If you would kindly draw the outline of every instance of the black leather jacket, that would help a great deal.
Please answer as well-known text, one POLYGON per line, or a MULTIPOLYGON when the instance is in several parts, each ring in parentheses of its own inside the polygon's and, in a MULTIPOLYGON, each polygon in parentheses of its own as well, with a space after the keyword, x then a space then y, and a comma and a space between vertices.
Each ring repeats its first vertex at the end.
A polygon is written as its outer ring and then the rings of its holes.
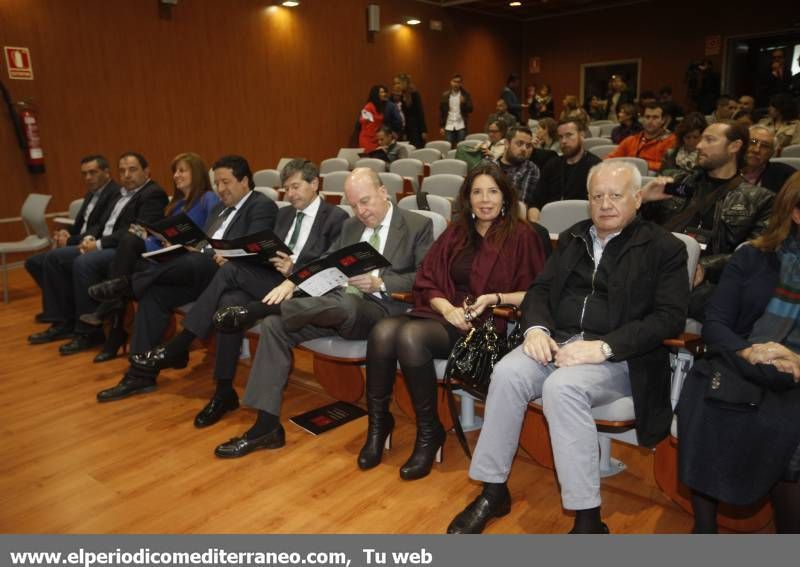
MULTIPOLYGON (((728 259, 740 244, 756 237, 765 231, 775 195, 767 189, 743 181, 735 188, 726 192, 715 204, 713 226, 704 232, 706 243, 700 262, 705 271, 705 280, 716 283, 728 259)), ((690 205, 692 200, 674 197, 667 200, 645 204, 642 210, 643 217, 663 225, 690 205)), ((711 189, 707 173, 702 172, 676 176, 675 181, 679 183, 684 180, 693 190, 693 195, 706 194, 711 189)))

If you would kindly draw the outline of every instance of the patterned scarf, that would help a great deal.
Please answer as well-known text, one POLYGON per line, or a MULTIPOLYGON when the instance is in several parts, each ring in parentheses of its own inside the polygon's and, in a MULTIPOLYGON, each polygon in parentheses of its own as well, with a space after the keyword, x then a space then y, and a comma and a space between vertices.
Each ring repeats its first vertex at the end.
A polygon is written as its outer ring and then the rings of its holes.
POLYGON ((800 240, 793 234, 777 249, 777 254, 780 261, 780 273, 779 282, 772 298, 769 302, 764 314, 756 322, 748 339, 753 343, 759 343, 771 341, 780 343, 795 352, 800 352, 800 240))

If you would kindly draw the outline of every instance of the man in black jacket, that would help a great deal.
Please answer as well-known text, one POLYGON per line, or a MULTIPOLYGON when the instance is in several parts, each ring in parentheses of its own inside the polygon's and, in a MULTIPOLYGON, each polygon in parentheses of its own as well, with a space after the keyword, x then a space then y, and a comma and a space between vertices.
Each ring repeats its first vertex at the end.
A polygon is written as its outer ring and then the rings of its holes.
POLYGON ((442 93, 440 101, 440 134, 454 146, 466 138, 468 130, 468 116, 474 110, 471 95, 463 87, 463 80, 460 74, 455 74, 450 81, 450 89, 442 93))
POLYGON ((641 176, 632 164, 605 162, 592 168, 587 181, 592 220, 582 221, 561 234, 558 247, 526 295, 522 306, 525 343, 504 357, 494 369, 486 404, 484 425, 470 466, 470 477, 485 484, 482 493, 449 524, 448 533, 480 533, 489 519, 509 513, 510 497, 506 483, 529 401, 542 397, 564 508, 577 511, 572 533, 607 533, 600 516, 600 479, 597 431, 591 411, 593 406, 604 405, 627 396, 633 397, 638 443, 652 447, 668 433, 671 417, 668 353, 661 343, 684 329, 689 288, 686 248, 677 238, 656 225, 642 220, 636 214, 641 202, 641 176))
MULTIPOLYGON (((89 235, 99 236, 106 218, 119 195, 120 186, 111 177, 107 159, 100 155, 89 155, 80 160, 81 175, 87 190, 81 207, 72 225, 65 229, 56 230, 52 237, 56 250, 79 244, 84 236, 89 235)), ((42 300, 44 305, 44 265, 48 254, 59 256, 64 252, 47 251, 30 257, 25 262, 26 269, 42 290, 42 300)), ((36 318, 38 322, 56 323, 57 318, 43 310, 36 318)), ((69 263, 74 259, 67 254, 69 263)))
POLYGON ((149 224, 163 218, 163 212, 168 200, 165 191, 151 179, 147 160, 140 154, 128 151, 119 158, 119 170, 122 187, 116 200, 107 215, 102 219, 99 234, 85 234, 78 245, 66 247, 63 253, 57 256, 47 257, 44 267, 46 287, 44 291, 45 311, 53 314, 57 321, 48 330, 29 336, 29 342, 36 344, 54 341, 75 334, 73 341, 59 346, 59 352, 63 355, 73 354, 87 349, 104 341, 103 332, 80 321, 80 315, 93 312, 98 305, 88 297, 87 288, 91 285, 104 279, 115 253, 116 246, 123 234, 127 233, 131 223, 138 220, 149 224))
POLYGON ((750 135, 745 164, 742 170, 742 174, 749 183, 766 188, 777 194, 788 178, 796 172, 795 168, 785 163, 769 161, 775 155, 775 131, 771 127, 759 124, 749 127, 749 135, 750 135))
MULTIPOLYGON (((104 300, 113 299, 121 294, 133 295, 139 302, 131 343, 132 361, 138 355, 149 355, 156 351, 163 359, 164 349, 151 350, 158 345, 169 324, 174 309, 196 300, 211 282, 220 267, 229 262, 207 245, 202 250, 189 252, 146 271, 134 273, 128 289, 126 280, 110 280, 93 289, 93 295, 104 300)), ((274 202, 259 192, 253 191, 252 173, 247 161, 241 156, 231 155, 218 159, 212 167, 220 203, 210 212, 204 231, 211 239, 230 239, 242 237, 275 227, 277 208, 274 202)), ((156 368, 132 365, 117 386, 98 392, 97 399, 101 402, 116 400, 135 394, 154 390, 158 372, 156 368)), ((188 360, 188 349, 170 359, 176 367, 184 368, 188 360)))

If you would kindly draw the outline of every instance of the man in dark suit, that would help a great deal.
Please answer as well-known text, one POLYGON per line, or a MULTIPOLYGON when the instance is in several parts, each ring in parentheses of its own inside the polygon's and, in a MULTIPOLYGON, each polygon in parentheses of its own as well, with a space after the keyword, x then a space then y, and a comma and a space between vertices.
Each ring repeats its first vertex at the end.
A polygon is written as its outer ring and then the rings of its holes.
POLYGON ((768 126, 757 124, 749 127, 749 142, 744 166, 741 171, 743 177, 751 184, 767 188, 775 193, 779 192, 788 178, 794 174, 796 170, 788 164, 777 162, 773 162, 769 159, 774 156, 776 147, 776 138, 774 129, 768 126))
MULTIPOLYGON (((286 192, 286 199, 292 206, 279 208, 274 233, 294 251, 291 256, 281 253, 267 265, 238 261, 223 264, 184 318, 182 331, 163 347, 165 358, 172 360, 182 359, 187 355, 191 342, 196 338, 208 338, 213 330, 212 317, 218 309, 260 301, 274 287, 283 281, 291 272, 294 265, 303 265, 322 255, 339 236, 343 223, 349 217, 344 210, 328 203, 318 195, 319 180, 317 167, 310 161, 297 159, 288 163, 281 172, 282 184, 286 192)), ((238 408, 239 402, 233 383, 243 337, 243 330, 217 334, 214 377, 217 385, 214 395, 195 419, 194 423, 199 429, 214 424, 228 411, 238 408)))
MULTIPOLYGON (((83 237, 90 234, 96 237, 100 235, 106 218, 120 194, 120 186, 111 178, 108 160, 102 155, 89 155, 80 160, 81 175, 87 190, 81 207, 72 226, 55 231, 53 238, 55 250, 79 244, 83 237)), ((25 268, 43 291, 45 287, 44 276, 44 263, 48 254, 62 254, 51 250, 29 257, 25 263, 25 268)), ((53 323, 58 320, 51 314, 44 311, 35 318, 39 322, 53 323)), ((42 300, 44 305, 44 294, 42 300)))
POLYGON ((368 168, 357 168, 345 182, 345 197, 355 211, 355 217, 346 221, 336 242, 330 248, 331 252, 362 241, 368 242, 392 263, 389 267, 351 278, 348 287, 335 289, 320 297, 289 298, 295 287, 289 279, 273 289, 264 300, 269 304, 281 303, 281 314, 268 316, 261 324, 261 334, 258 348, 248 381, 244 403, 259 410, 256 423, 243 435, 220 445, 215 452, 218 457, 241 457, 257 449, 281 447, 284 443, 284 432, 279 419, 284 388, 289 376, 292 361, 291 348, 300 343, 318 337, 338 335, 348 339, 366 339, 375 323, 385 317, 405 312, 408 306, 391 298, 391 293, 411 291, 417 268, 433 241, 431 220, 392 206, 377 174, 368 168))
MULTIPOLYGON (((120 289, 117 280, 110 280, 102 285, 108 291, 92 289, 96 296, 111 300, 108 295, 130 293, 139 301, 131 343, 132 361, 140 354, 152 364, 151 354, 158 353, 160 362, 164 362, 164 348, 152 350, 158 345, 169 324, 174 309, 197 299, 211 282, 220 267, 229 262, 207 245, 202 250, 189 252, 151 269, 135 273, 131 279, 131 290, 120 289)), ((204 231, 212 239, 232 239, 274 228, 277 214, 277 207, 273 201, 253 189, 252 173, 246 158, 232 155, 220 158, 212 167, 216 186, 221 202, 210 212, 204 231)), ((159 369, 151 364, 140 365, 132 364, 117 386, 98 392, 97 399, 101 402, 116 400, 135 394, 154 390, 159 369)), ((188 360, 188 349, 177 358, 166 359, 174 367, 185 367, 188 360)))
POLYGON ((88 295, 87 290, 90 284, 103 280, 113 259, 118 241, 128 231, 130 224, 136 220, 148 223, 161 219, 168 200, 166 193, 159 185, 151 180, 147 161, 140 153, 128 152, 120 156, 119 165, 120 179, 123 185, 109 213, 102 220, 103 224, 99 234, 86 234, 78 245, 65 247, 62 253, 48 255, 44 264, 45 282, 44 296, 45 312, 52 313, 56 321, 48 330, 29 336, 29 342, 36 344, 54 341, 74 333, 74 340, 59 347, 59 352, 63 355, 73 354, 87 349, 104 341, 103 331, 79 321, 80 315, 93 312, 97 305, 88 295))

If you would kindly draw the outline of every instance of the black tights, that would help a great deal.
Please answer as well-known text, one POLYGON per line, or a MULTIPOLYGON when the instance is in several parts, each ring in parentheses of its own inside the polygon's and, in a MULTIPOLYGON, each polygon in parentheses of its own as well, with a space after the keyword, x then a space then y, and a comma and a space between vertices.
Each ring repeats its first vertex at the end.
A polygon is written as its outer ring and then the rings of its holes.
MULTIPOLYGON (((795 534, 800 533, 800 483, 792 482, 778 481, 770 491, 770 498, 773 509, 773 515, 776 533, 795 534)), ((695 516, 695 525, 692 533, 717 533, 717 516, 718 500, 696 491, 692 491, 692 505, 695 516)))
POLYGON ((398 361, 410 390, 414 388, 415 382, 426 381, 435 383, 436 377, 433 362, 433 358, 447 358, 458 337, 456 330, 450 330, 437 320, 414 318, 403 315, 381 320, 373 329, 368 340, 366 373, 368 398, 385 406, 383 411, 387 411, 393 388, 398 361))

